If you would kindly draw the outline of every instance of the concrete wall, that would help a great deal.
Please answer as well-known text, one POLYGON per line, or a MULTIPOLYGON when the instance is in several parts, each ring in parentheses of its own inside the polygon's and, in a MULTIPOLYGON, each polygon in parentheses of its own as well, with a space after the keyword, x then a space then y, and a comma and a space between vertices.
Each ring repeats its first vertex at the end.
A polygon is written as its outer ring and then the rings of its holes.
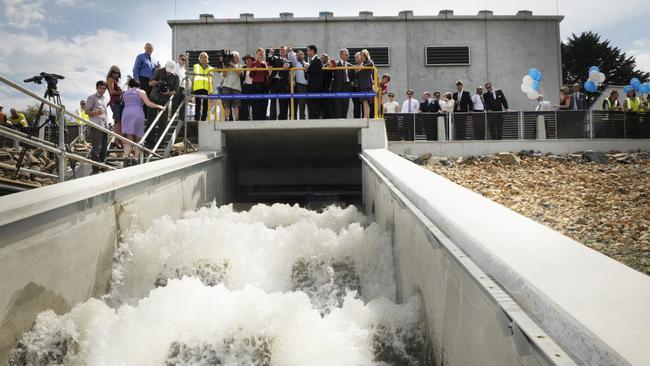
POLYGON ((394 250, 398 276, 399 297, 403 300, 416 294, 421 294, 424 302, 424 320, 436 365, 574 365, 573 360, 494 282, 484 273, 401 193, 373 164, 364 158, 363 170, 364 190, 364 206, 367 214, 374 215, 376 221, 393 233, 394 250))
POLYGON ((428 152, 436 156, 443 156, 452 157, 485 155, 508 151, 517 152, 523 150, 535 150, 543 153, 568 154, 588 150, 613 151, 627 151, 640 149, 646 151, 650 151, 650 140, 612 139, 601 139, 595 140, 577 139, 573 140, 567 139, 560 140, 512 140, 490 141, 469 141, 435 142, 428 141, 410 142, 402 141, 388 142, 388 149, 397 154, 407 154, 420 155, 428 152))
POLYGON ((10 351, 19 337, 32 326, 38 312, 51 309, 60 314, 67 312, 77 303, 105 294, 108 289, 113 261, 113 253, 121 234, 132 228, 147 229, 154 219, 164 215, 178 217, 187 210, 193 210, 213 200, 219 203, 226 201, 222 170, 223 160, 212 153, 196 153, 75 180, 26 192, 0 197, 0 364, 5 364, 10 351))
POLYGON ((387 73, 392 76, 390 89, 396 93, 398 101, 402 101, 408 88, 415 89, 418 100, 424 90, 453 91, 455 81, 459 79, 465 81, 466 89, 473 94, 477 85, 491 81, 506 94, 512 109, 530 110, 536 105, 536 101, 530 101, 520 90, 521 79, 531 67, 536 67, 544 73, 542 85, 549 101, 559 100, 561 73, 559 23, 563 17, 549 16, 534 16, 529 12, 523 11, 514 16, 495 16, 490 12, 481 12, 476 16, 455 16, 449 12, 441 12, 439 16, 415 16, 410 12, 402 12, 396 17, 379 17, 363 14, 358 17, 336 17, 329 15, 316 18, 292 18, 257 19, 252 16, 243 16, 239 19, 223 19, 203 18, 199 20, 183 20, 169 21, 173 34, 173 51, 175 55, 188 50, 218 49, 222 48, 236 50, 242 54, 253 53, 259 47, 278 47, 283 44, 291 44, 304 47, 310 44, 316 44, 320 53, 326 53, 338 59, 338 51, 344 47, 390 46, 390 66, 380 68, 380 74, 387 73), (470 45, 470 66, 425 67, 425 46, 447 46, 470 45))
MULTIPOLYGON (((364 150, 363 157, 386 177, 387 186, 393 185, 403 196, 404 207, 411 204, 465 255, 510 295, 540 326, 551 337, 581 365, 643 365, 650 364, 650 302, 650 278, 579 243, 481 196, 455 184, 386 150, 364 150)), ((405 296, 419 288, 427 303, 428 323, 436 341, 463 343, 466 338, 474 341, 461 350, 449 350, 449 355, 456 355, 461 362, 450 360, 449 364, 485 364, 489 358, 481 359, 472 350, 497 341, 498 337, 489 318, 491 311, 484 298, 475 297, 473 284, 462 282, 468 274, 449 269, 451 261, 428 246, 417 225, 407 218, 402 219, 405 210, 389 202, 399 199, 399 195, 388 193, 364 165, 364 201, 367 209, 375 212, 380 223, 394 226, 396 253, 401 275, 400 286, 405 296), (482 317, 477 316, 473 311, 480 312, 482 317)), ((532 340, 540 339, 532 333, 527 333, 532 340)), ((446 351, 455 344, 443 344, 446 351)))

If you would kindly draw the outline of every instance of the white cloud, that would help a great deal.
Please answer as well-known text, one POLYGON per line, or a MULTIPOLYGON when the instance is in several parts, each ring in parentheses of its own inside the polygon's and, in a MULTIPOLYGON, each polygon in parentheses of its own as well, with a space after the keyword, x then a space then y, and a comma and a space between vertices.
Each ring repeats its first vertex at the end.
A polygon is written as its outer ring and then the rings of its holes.
POLYGON ((53 2, 57 5, 66 6, 73 6, 85 3, 87 1, 85 0, 56 0, 53 2))
POLYGON ((650 39, 636 39, 632 44, 634 48, 627 51, 626 54, 629 56, 634 56, 636 61, 637 68, 643 71, 650 72, 650 39))
POLYGON ((4 4, 4 10, 8 25, 20 28, 27 28, 40 25, 38 24, 45 19, 45 13, 42 1, 38 0, 3 0, 4 4))
MULTIPOLYGON (((25 84, 21 81, 41 72, 56 73, 66 77, 58 82, 58 87, 64 104, 69 108, 76 108, 78 101, 93 93, 96 80, 105 80, 106 74, 111 65, 118 65, 122 71, 123 78, 122 82, 126 81, 126 76, 132 73, 133 62, 138 53, 141 53, 145 41, 136 39, 127 34, 107 29, 99 29, 95 33, 69 38, 54 38, 44 34, 33 34, 11 33, 4 35, 4 49, 0 57, 0 71, 14 81, 40 94, 44 92, 44 87, 32 84, 25 84)), ((16 93, 8 93, 6 88, 0 84, 0 104, 5 106, 10 105, 23 108, 27 105, 34 104, 34 100, 16 93)), ((153 57, 171 54, 169 46, 161 44, 156 49, 153 57)), ((161 64, 167 59, 161 57, 161 64)))

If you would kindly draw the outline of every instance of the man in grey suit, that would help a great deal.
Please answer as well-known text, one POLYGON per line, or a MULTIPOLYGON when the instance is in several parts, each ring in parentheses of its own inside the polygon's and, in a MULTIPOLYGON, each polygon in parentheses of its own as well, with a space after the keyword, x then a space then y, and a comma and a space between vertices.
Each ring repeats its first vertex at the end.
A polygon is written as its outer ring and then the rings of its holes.
POLYGON ((571 94, 571 101, 569 110, 582 110, 587 109, 586 97, 585 94, 580 92, 580 83, 575 83, 573 86, 573 94, 571 94))
MULTIPOLYGON (((351 92, 352 86, 353 70, 335 70, 334 73, 330 91, 333 92, 351 92)), ((334 118, 347 118, 350 100, 349 98, 336 98, 334 101, 334 118)), ((340 67, 353 66, 348 62, 349 56, 349 51, 343 48, 340 52, 340 60, 336 62, 336 67, 340 67)))

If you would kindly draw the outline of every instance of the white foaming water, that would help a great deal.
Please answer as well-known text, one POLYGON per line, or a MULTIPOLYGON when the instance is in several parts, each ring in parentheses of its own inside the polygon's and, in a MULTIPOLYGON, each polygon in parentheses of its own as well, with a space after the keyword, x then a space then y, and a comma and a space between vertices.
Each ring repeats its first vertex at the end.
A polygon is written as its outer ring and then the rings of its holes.
POLYGON ((135 233, 120 246, 113 271, 112 291, 104 301, 92 299, 60 317, 49 311, 40 314, 33 330, 24 335, 10 365, 60 363, 70 365, 322 365, 424 364, 424 341, 420 325, 420 301, 415 297, 401 305, 394 304, 396 294, 391 239, 376 223, 371 223, 353 207, 343 209, 333 206, 320 213, 276 203, 272 206, 257 205, 247 212, 234 212, 231 206, 203 208, 176 221, 166 218, 159 219, 144 233, 135 233))

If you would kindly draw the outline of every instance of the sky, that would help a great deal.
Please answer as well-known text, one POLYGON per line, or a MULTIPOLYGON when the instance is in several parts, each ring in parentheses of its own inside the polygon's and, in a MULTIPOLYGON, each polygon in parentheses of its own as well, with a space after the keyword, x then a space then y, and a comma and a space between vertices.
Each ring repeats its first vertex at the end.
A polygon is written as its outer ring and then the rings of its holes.
MULTIPOLYGON (((650 7, 645 0, 630 0, 615 3, 603 0, 548 1, 542 0, 515 0, 481 1, 459 0, 440 5, 442 2, 411 0, 406 7, 395 0, 377 0, 365 3, 334 0, 317 5, 310 1, 285 0, 281 2, 260 1, 160 0, 115 0, 107 1, 85 0, 0 0, 0 74, 40 94, 44 92, 44 85, 26 84, 21 81, 43 71, 66 76, 58 85, 65 105, 70 109, 78 107, 78 102, 94 92, 94 85, 97 80, 104 79, 109 68, 114 64, 120 67, 124 76, 131 74, 134 58, 142 51, 145 41, 154 44, 154 55, 162 64, 171 57, 171 31, 166 21, 170 19, 197 19, 200 13, 211 13, 217 18, 238 18, 240 13, 254 13, 256 17, 277 17, 282 12, 292 12, 297 17, 317 17, 320 11, 331 11, 336 16, 357 15, 359 11, 371 11, 376 15, 397 15, 400 10, 413 10, 415 15, 436 15, 441 9, 452 9, 456 15, 475 15, 481 10, 492 10, 497 15, 513 15, 519 10, 532 10, 535 15, 561 15, 565 17, 560 27, 562 39, 591 29, 628 54, 636 57, 638 68, 650 72, 650 33, 647 28, 647 22, 650 17, 650 7)), ((23 108, 35 101, 19 95, 0 82, 0 104, 7 110, 12 107, 23 108)))

